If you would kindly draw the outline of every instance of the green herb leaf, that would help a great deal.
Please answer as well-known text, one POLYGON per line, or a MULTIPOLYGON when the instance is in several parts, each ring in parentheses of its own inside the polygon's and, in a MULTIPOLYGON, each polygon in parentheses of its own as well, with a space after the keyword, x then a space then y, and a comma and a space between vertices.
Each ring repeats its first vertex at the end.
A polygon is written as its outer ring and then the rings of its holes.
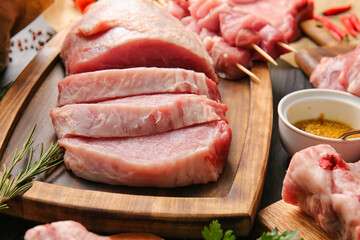
POLYGON ((10 166, 3 165, 3 171, 2 176, 0 182, 0 210, 8 208, 7 201, 14 197, 24 194, 28 189, 32 187, 32 181, 35 177, 37 175, 63 162, 63 157, 64 151, 57 143, 50 143, 47 149, 43 152, 43 144, 41 144, 41 148, 39 156, 37 160, 32 163, 33 154, 34 152, 31 146, 33 142, 33 137, 36 126, 35 124, 31 132, 29 138, 25 142, 19 152, 16 150, 13 158, 9 165, 10 166), (29 149, 30 149, 29 157, 26 169, 20 169, 17 176, 15 178, 11 178, 11 172, 16 164, 21 160, 29 149))
POLYGON ((202 235, 205 240, 235 240, 236 238, 233 234, 232 236, 233 231, 231 230, 226 231, 224 236, 220 223, 216 220, 213 220, 209 225, 209 229, 208 227, 204 227, 204 230, 202 231, 202 235))
MULTIPOLYGON (((296 231, 287 231, 283 232, 280 236, 278 233, 278 230, 275 226, 275 229, 270 232, 264 232, 261 236, 261 237, 256 240, 297 240, 298 238, 298 232, 296 231)), ((301 238, 300 240, 302 240, 301 238)))

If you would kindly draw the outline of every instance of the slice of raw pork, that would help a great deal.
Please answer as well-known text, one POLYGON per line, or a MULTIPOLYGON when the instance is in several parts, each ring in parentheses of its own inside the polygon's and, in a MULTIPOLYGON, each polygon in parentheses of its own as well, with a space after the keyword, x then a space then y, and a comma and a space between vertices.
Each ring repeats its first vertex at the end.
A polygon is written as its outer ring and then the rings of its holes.
POLYGON ((142 186, 163 187, 173 187, 184 186, 192 184, 203 184, 213 181, 217 181, 226 161, 231 141, 231 130, 225 121, 216 121, 209 123, 203 124, 159 134, 147 136, 126 138, 104 138, 100 139, 75 137, 73 138, 64 138, 59 140, 59 144, 66 149, 64 160, 65 164, 76 175, 84 179, 116 185, 142 186))
POLYGON ((358 96, 360 96, 360 44, 355 49, 345 54, 339 55, 335 57, 323 57, 320 62, 315 68, 311 74, 310 81, 314 87, 319 88, 333 89, 337 90, 346 91, 358 96))
POLYGON ((62 59, 66 67, 68 74, 107 69, 139 67, 156 67, 179 68, 189 69, 198 72, 203 72, 211 79, 217 82, 217 77, 212 66, 212 61, 198 37, 192 32, 184 27, 179 20, 150 1, 142 0, 103 0, 97 2, 83 17, 70 32, 67 36, 62 47, 61 54, 62 59))
POLYGON ((50 113, 55 131, 59 139, 60 138, 71 136, 83 136, 99 138, 100 137, 123 137, 149 135, 162 132, 202 123, 219 120, 226 120, 225 113, 228 109, 226 105, 209 99, 205 96, 190 94, 156 94, 154 95, 143 95, 89 104, 71 104, 58 108, 53 108, 50 113))
POLYGON ((352 163, 345 163, 337 152, 330 145, 318 145, 303 150, 295 154, 291 160, 283 185, 282 196, 285 202, 298 206, 309 215, 315 218, 316 222, 328 233, 331 239, 356 240, 360 240, 360 162, 352 163))
POLYGON ((138 67, 140 68, 119 69, 105 70, 71 75, 61 80, 58 84, 58 106, 75 103, 84 103, 97 102, 122 97, 146 94, 161 93, 191 93, 201 95, 205 95, 211 99, 220 102, 220 94, 216 84, 205 76, 205 74, 183 69, 175 68, 150 68, 138 67))

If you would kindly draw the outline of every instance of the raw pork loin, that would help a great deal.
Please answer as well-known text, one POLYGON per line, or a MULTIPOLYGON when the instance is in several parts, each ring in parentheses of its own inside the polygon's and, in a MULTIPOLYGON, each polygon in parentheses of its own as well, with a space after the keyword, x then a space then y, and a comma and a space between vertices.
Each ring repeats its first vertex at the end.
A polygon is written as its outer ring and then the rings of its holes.
POLYGON ((196 34, 186 29, 178 20, 162 9, 154 4, 150 1, 142 0, 103 0, 97 2, 83 17, 80 21, 70 32, 67 36, 62 47, 61 54, 62 59, 66 67, 68 74, 115 68, 148 67, 165 67, 190 69, 199 72, 204 72, 208 77, 217 82, 217 77, 212 66, 212 61, 196 34))
POLYGON ((112 100, 90 104, 72 104, 66 105, 60 108, 53 108, 50 113, 55 131, 59 139, 60 138, 71 136, 83 136, 99 138, 100 137, 123 137, 149 135, 162 132, 202 123, 219 120, 226 120, 225 113, 228 109, 226 105, 209 99, 205 96, 190 94, 157 94, 155 95, 143 95, 112 100))
POLYGON ((151 234, 141 233, 131 233, 115 235, 117 237, 112 237, 102 236, 89 232, 83 225, 74 221, 69 220, 65 221, 61 221, 55 222, 49 224, 39 225, 28 230, 25 235, 24 240, 112 240, 119 239, 128 240, 132 239, 141 240, 161 240, 162 238, 156 236, 151 234))
POLYGON ((64 161, 67 167, 72 170, 74 174, 85 179, 116 185, 167 187, 174 187, 205 183, 212 181, 217 181, 219 175, 222 171, 227 158, 231 140, 231 129, 223 120, 213 122, 149 136, 125 138, 104 138, 100 139, 75 137, 71 138, 64 138, 59 140, 59 144, 66 149, 64 157, 64 161))
POLYGON ((298 206, 309 215, 314 217, 317 223, 327 232, 331 239, 356 240, 360 240, 360 162, 352 163, 346 163, 342 160, 340 155, 329 145, 319 145, 302 150, 294 155, 290 163, 283 185, 282 196, 285 202, 298 206))
POLYGON ((58 84, 58 106, 75 103, 84 103, 95 102, 122 97, 146 94, 159 93, 191 93, 201 95, 205 95, 211 99, 220 102, 220 95, 216 84, 205 76, 205 74, 183 69, 163 68, 147 68, 141 67, 138 68, 107 70, 98 71, 71 75, 61 80, 58 84))
POLYGON ((312 73, 310 77, 310 81, 314 87, 319 88, 333 89, 337 90, 346 91, 358 96, 360 96, 360 44, 355 49, 345 54, 339 55, 335 57, 323 57, 320 62, 315 68, 312 73))

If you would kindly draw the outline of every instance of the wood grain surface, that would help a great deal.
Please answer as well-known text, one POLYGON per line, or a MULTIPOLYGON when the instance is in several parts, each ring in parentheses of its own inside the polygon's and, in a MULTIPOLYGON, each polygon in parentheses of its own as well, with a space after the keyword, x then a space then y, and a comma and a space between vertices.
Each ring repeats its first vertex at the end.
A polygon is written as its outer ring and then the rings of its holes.
POLYGON ((338 41, 333 37, 328 29, 318 21, 313 19, 309 20, 308 20, 301 22, 300 27, 306 36, 307 36, 320 46, 328 46, 339 45, 339 41, 338 41))
POLYGON ((332 240, 327 235, 320 227, 316 225, 314 219, 302 211, 297 207, 286 203, 282 200, 281 200, 265 208, 260 211, 257 220, 262 227, 267 231, 272 231, 276 226, 280 232, 295 230, 299 232, 299 237, 300 237, 306 240, 332 240))
MULTIPOLYGON (((218 182, 172 189, 144 188, 113 186, 87 181, 76 177, 63 165, 48 173, 40 175, 36 180, 32 188, 21 197, 9 202, 10 208, 3 213, 30 220, 45 223, 61 220, 72 219, 84 224, 89 230, 102 233, 137 232, 150 232, 164 237, 199 238, 203 227, 214 219, 219 219, 225 229, 234 229, 238 236, 247 235, 251 229, 260 201, 267 165, 273 120, 272 91, 268 66, 264 63, 256 63, 252 70, 262 81, 257 83, 246 81, 232 81, 220 80, 219 87, 223 102, 229 106, 227 117, 233 133, 233 137, 226 166, 218 182)), ((64 35, 58 34, 25 69, 1 103, 0 108, 1 117, 0 122, 1 129, 0 148, 3 152, 2 163, 7 163, 11 158, 16 148, 19 148, 28 136, 33 125, 37 123, 34 145, 35 156, 42 141, 46 145, 51 141, 57 141, 49 115, 50 109, 56 106, 57 96, 57 82, 65 76, 63 66, 57 56, 64 35)), ((25 167, 24 161, 18 167, 25 167)))

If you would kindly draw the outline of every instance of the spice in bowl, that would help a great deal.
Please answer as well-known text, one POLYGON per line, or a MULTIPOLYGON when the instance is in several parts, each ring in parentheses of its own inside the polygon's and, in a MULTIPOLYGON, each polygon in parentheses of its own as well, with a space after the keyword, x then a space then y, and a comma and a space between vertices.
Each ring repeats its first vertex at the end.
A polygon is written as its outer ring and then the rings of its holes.
MULTIPOLYGON (((320 114, 319 118, 302 120, 293 123, 293 125, 303 131, 319 136, 330 138, 338 138, 343 134, 347 132, 355 130, 355 129, 348 125, 339 121, 330 120, 326 119, 324 114, 320 114)), ((360 137, 360 135, 356 135, 349 137, 350 138, 356 138, 360 137)))

